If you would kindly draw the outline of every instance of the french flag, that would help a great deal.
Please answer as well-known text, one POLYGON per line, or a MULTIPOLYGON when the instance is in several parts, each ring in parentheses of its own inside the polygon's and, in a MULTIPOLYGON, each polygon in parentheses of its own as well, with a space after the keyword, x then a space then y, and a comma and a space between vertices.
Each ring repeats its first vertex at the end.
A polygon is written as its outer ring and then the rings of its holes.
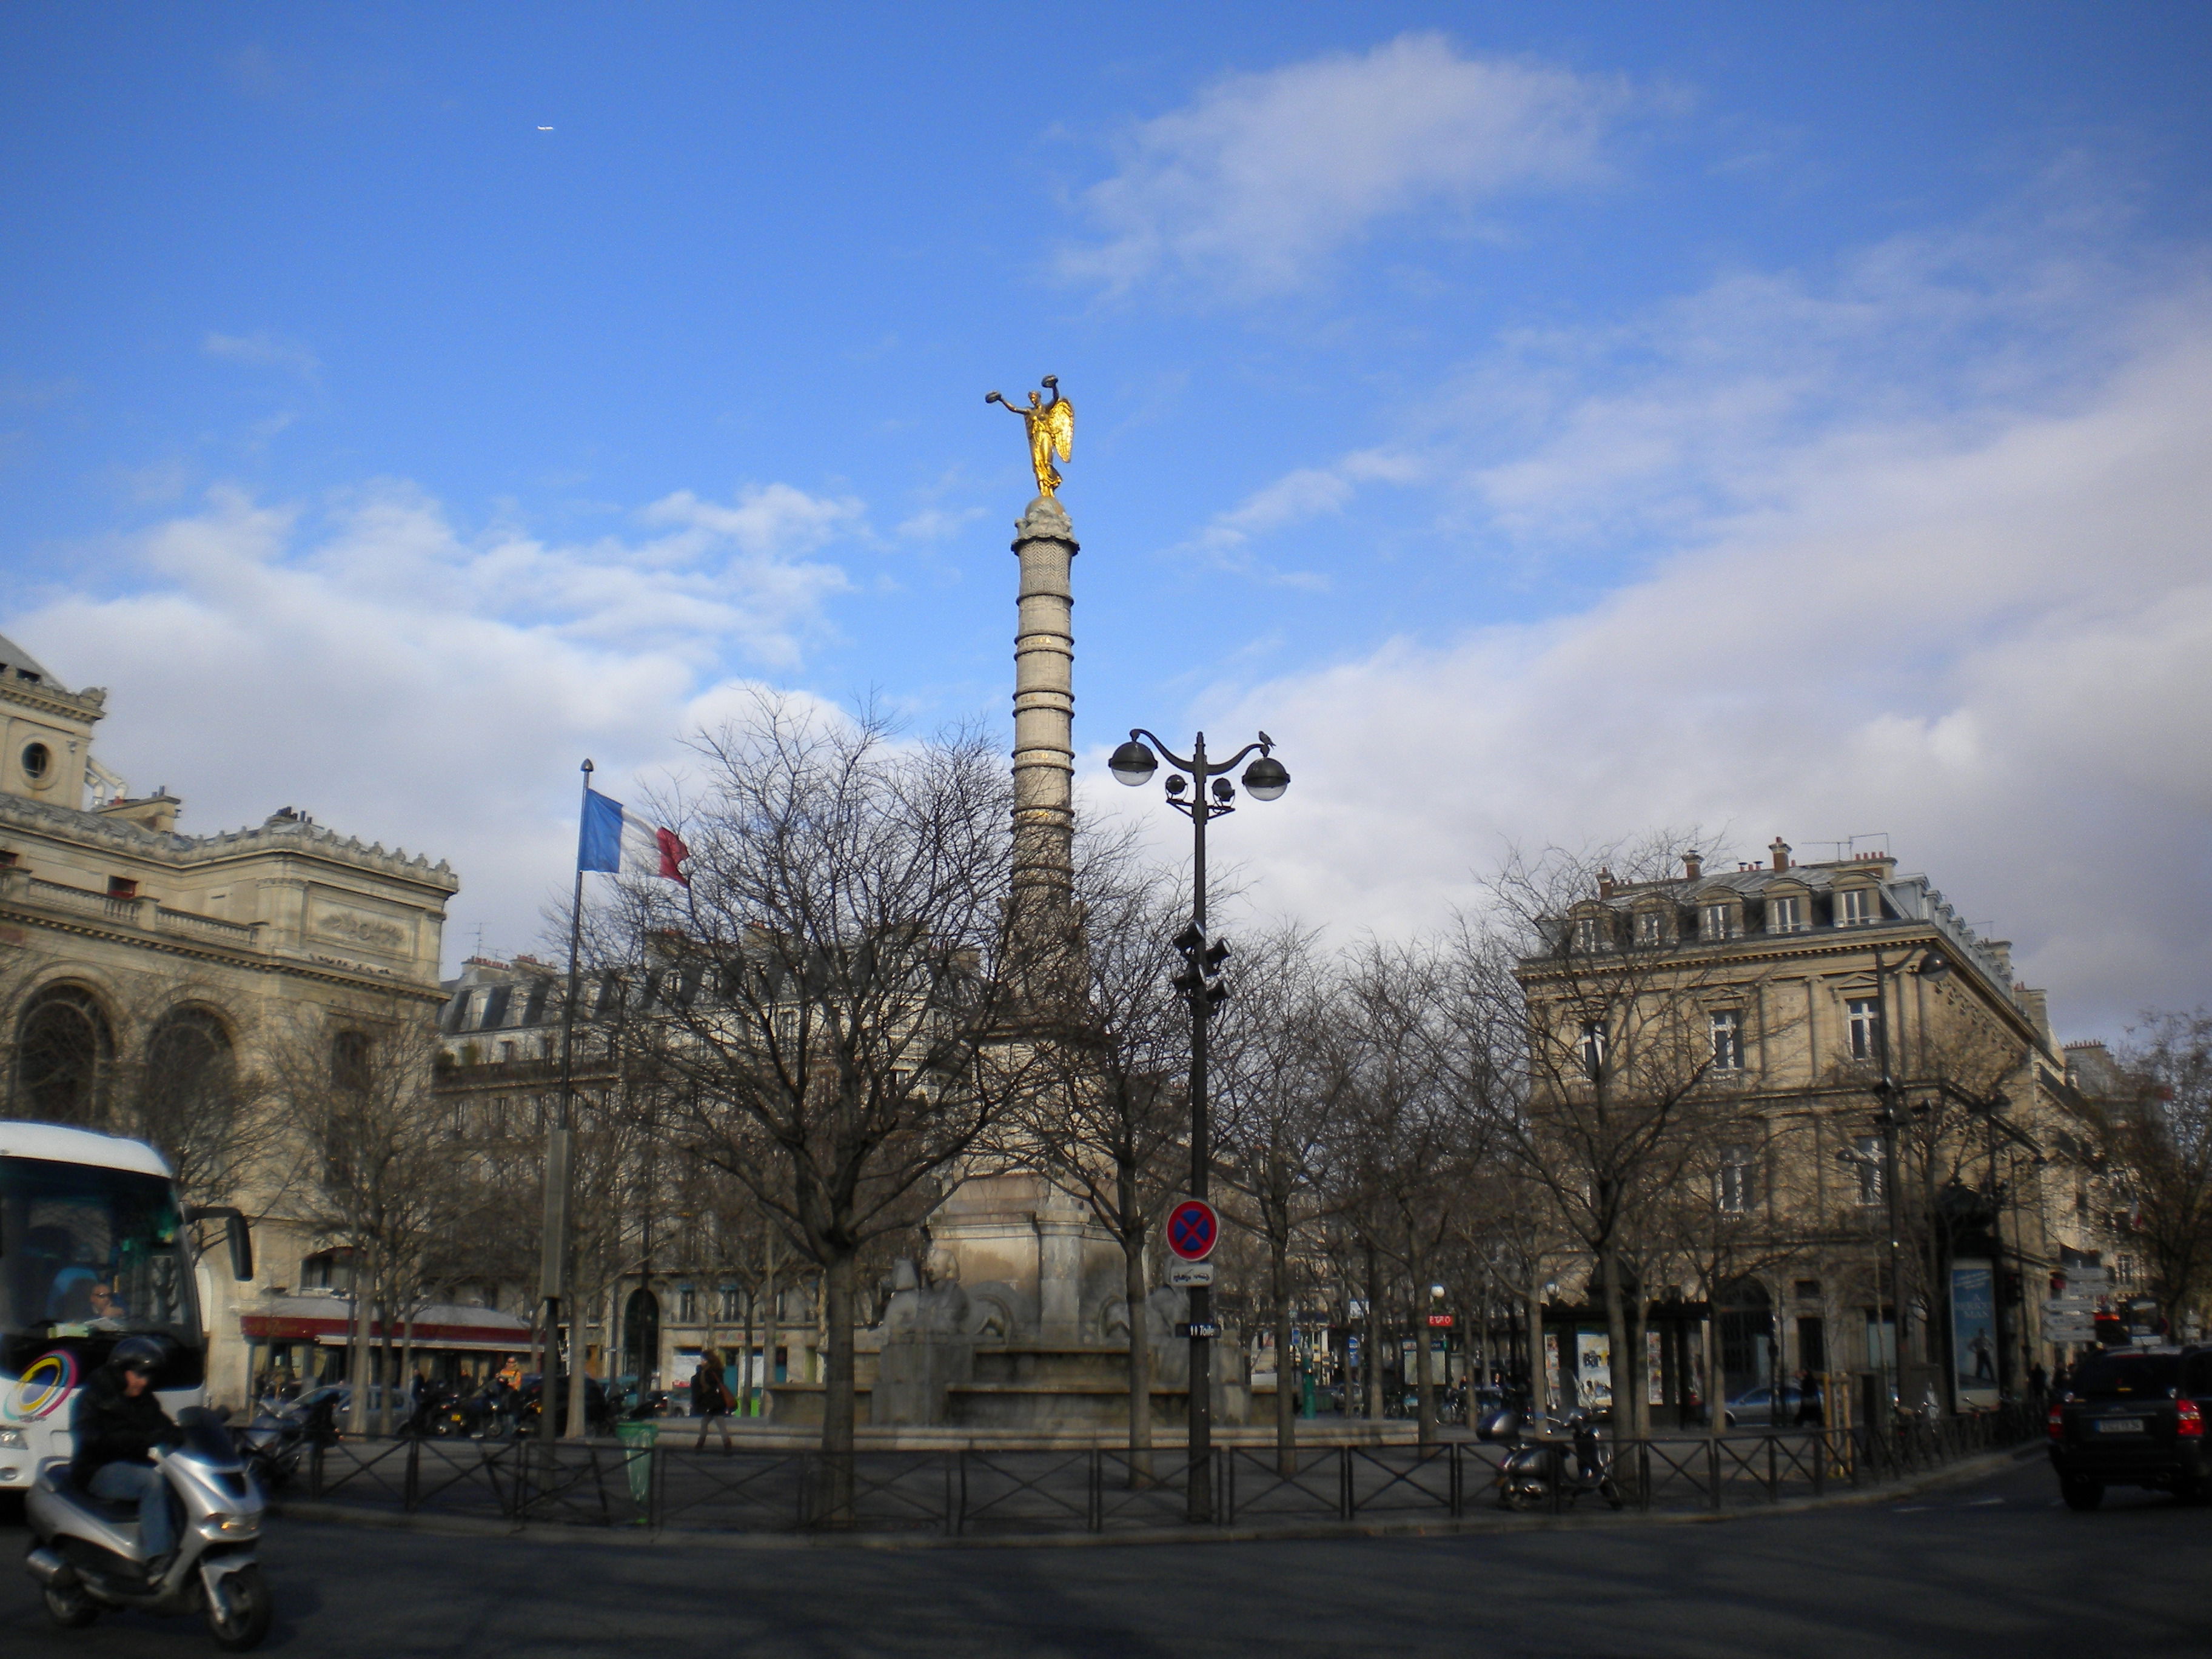
POLYGON ((690 856, 688 847, 675 832, 629 812, 621 803, 586 787, 580 826, 578 869, 586 872, 647 873, 690 884, 682 865, 690 856))

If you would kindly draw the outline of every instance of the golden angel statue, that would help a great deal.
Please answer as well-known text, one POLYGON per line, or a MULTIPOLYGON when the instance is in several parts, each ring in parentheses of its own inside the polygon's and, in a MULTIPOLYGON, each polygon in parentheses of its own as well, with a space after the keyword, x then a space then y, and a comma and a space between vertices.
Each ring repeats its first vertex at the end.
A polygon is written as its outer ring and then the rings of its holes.
POLYGON ((998 403, 1024 419, 1035 474, 1041 495, 1053 497, 1063 478, 1052 464, 1055 449, 1060 461, 1070 460, 1074 420, 1072 404, 1058 392, 1056 375, 1046 374, 1041 383, 1051 393, 1052 402, 1043 404, 1037 391, 1028 393, 1029 408, 1020 408, 995 390, 987 393, 986 403, 998 403))

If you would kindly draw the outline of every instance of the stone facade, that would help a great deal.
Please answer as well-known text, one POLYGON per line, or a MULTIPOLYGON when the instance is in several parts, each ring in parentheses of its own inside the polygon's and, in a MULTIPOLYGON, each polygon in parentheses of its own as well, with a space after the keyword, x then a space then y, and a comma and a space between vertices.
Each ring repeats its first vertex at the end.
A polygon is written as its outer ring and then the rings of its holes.
MULTIPOLYGON (((1972 1257, 1991 1261, 2000 1306, 1994 1383, 2017 1393, 2031 1363, 2061 1359, 2040 1340, 2039 1309, 2049 1272, 2100 1243, 2073 1201, 2079 1148, 2065 1130, 2066 1057, 2051 1028, 2045 994, 2016 980, 2007 942, 1979 937, 1923 875, 1903 873, 1887 854, 1799 865, 1778 838, 1767 863, 1709 872, 1695 854, 1669 878, 1620 883, 1601 871, 1596 892, 1560 917, 1556 951, 1522 964, 1522 985, 1543 1021, 1583 1020, 1582 1030, 1547 1030, 1547 1042, 1602 1066, 1624 1021, 1640 1021, 1647 1049, 1662 1030, 1700 1069, 1694 1091, 1717 1140, 1689 1165, 1723 1223, 1741 1240, 1744 1267, 1720 1286, 1723 1362, 1730 1392, 1785 1371, 1873 1372, 1882 1360, 1889 1201, 1879 1111, 1884 1043, 1899 1113, 1899 1200, 1905 1242, 1905 1396, 1954 1403, 1946 1262, 1972 1257), (1616 1007, 1603 1001, 1608 980, 1623 989, 1616 1007)), ((1641 1058, 1623 1053, 1618 1062, 1632 1073, 1641 1058)))
MULTIPOLYGON (((17 646, 0 645, 0 1052, 7 1090, 0 1115, 135 1132, 153 1095, 183 1086, 182 1069, 230 1067, 246 1095, 270 1042, 304 1011, 373 1021, 404 1008, 435 1008, 444 908, 459 884, 446 864, 341 836, 288 805, 253 827, 201 836, 178 830, 183 804, 164 788, 138 798, 93 757, 94 728, 107 712, 104 690, 69 691, 17 646)), ((238 1316, 264 1288, 296 1286, 301 1262, 323 1243, 270 1193, 205 1193, 257 1212, 257 1283, 245 1285, 204 1270, 214 1398, 241 1400, 248 1380, 238 1316)))

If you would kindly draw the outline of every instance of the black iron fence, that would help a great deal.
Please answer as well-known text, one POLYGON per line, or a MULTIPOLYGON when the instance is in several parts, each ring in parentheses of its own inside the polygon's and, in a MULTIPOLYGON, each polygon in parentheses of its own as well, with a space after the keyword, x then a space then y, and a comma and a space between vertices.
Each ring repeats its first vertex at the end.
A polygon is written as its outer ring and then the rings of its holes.
MULTIPOLYGON (((1136 1455, 1121 1447, 858 1451, 834 1458, 819 1451, 580 1442, 343 1439, 310 1449, 297 1480, 307 1498, 368 1509, 470 1516, 507 1522, 747 1532, 830 1530, 975 1535, 1173 1528, 1186 1526, 1189 1463, 1179 1447, 1136 1455)), ((1874 1431, 1812 1429, 1626 1443, 1614 1455, 1611 1498, 1641 1510, 1718 1509, 1776 1503, 1893 1481, 2033 1437, 2040 1420, 2021 1408, 1874 1431)), ((1510 1447, 1455 1439, 1437 1444, 1303 1447, 1286 1459, 1272 1447, 1217 1447, 1207 1468, 1216 1525, 1462 1518, 1502 1502, 1499 1469, 1510 1447)), ((1553 1480, 1539 1507, 1555 1511, 1607 1501, 1553 1480)))

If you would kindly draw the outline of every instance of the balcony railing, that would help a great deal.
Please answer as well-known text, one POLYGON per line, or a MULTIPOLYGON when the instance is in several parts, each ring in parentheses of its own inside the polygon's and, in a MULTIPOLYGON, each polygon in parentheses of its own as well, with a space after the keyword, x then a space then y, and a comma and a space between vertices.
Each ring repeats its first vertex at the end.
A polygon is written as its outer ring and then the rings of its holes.
POLYGON ((259 951, 263 924, 245 924, 170 908, 151 897, 124 896, 82 889, 16 871, 0 871, 0 900, 27 908, 95 919, 112 925, 249 951, 259 951))

